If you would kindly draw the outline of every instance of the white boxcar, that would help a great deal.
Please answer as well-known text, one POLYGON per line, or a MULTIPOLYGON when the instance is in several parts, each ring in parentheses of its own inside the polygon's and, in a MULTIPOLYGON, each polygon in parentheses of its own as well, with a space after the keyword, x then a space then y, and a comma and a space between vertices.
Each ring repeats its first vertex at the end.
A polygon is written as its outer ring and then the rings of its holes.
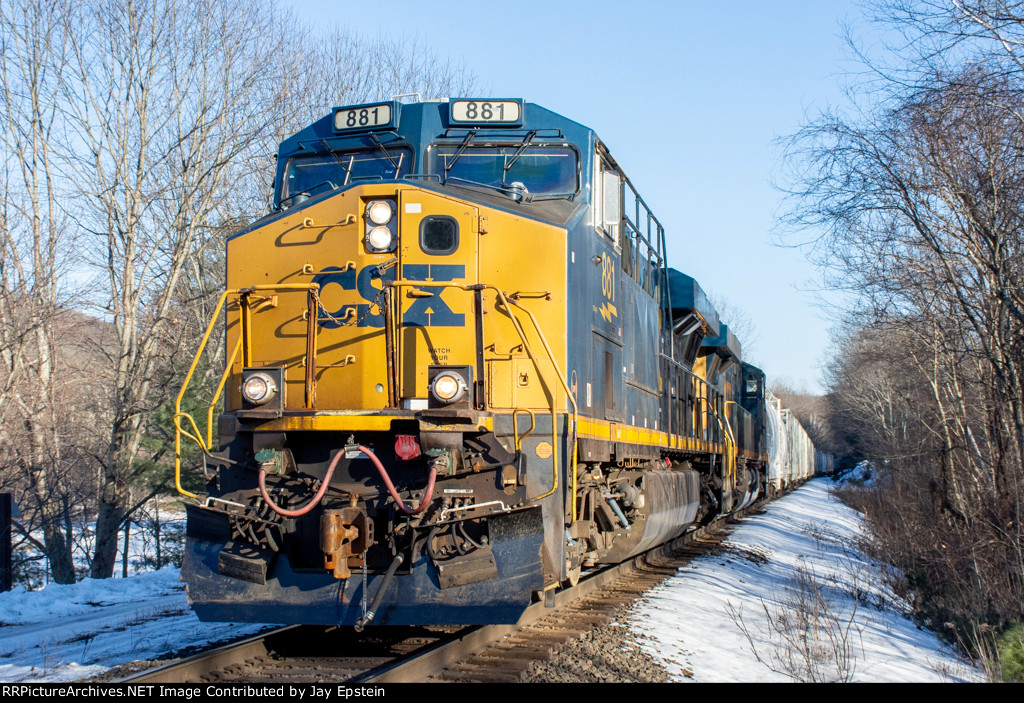
POLYGON ((786 484, 803 481, 814 475, 815 466, 814 461, 814 447, 806 431, 790 410, 784 408, 781 412, 786 431, 788 448, 787 465, 785 473, 787 478, 786 484))
POLYGON ((768 484, 775 491, 781 490, 787 483, 788 450, 787 433, 782 417, 781 401, 769 389, 766 393, 766 449, 769 456, 768 473, 768 484))

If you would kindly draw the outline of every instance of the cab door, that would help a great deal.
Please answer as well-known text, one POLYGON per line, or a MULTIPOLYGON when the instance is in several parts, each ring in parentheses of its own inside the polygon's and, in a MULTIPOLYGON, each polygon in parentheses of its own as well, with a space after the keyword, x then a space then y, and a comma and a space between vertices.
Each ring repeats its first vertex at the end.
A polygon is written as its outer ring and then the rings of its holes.
MULTIPOLYGON (((477 358, 475 332, 474 293, 457 287, 403 287, 397 292, 399 316, 396 349, 398 360, 400 405, 418 408, 422 403, 411 400, 428 398, 428 365, 465 366, 475 370, 477 358)), ((403 281, 422 281, 426 283, 454 283, 470 287, 478 282, 478 210, 471 205, 419 189, 405 189, 399 192, 399 208, 401 216, 398 274, 403 281)), ((477 378, 468 379, 471 389, 477 378)))

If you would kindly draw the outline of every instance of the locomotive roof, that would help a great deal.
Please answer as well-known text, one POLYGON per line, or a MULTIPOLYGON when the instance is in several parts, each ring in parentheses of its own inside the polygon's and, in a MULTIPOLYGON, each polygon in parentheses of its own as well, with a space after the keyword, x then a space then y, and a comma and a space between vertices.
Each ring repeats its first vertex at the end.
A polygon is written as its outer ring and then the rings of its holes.
MULTIPOLYGON (((442 143, 462 145, 471 141, 473 146, 492 144, 570 145, 579 154, 580 192, 577 197, 554 199, 526 199, 516 203, 506 193, 489 192, 482 188, 472 188, 472 199, 498 208, 521 213, 525 210, 532 217, 550 223, 564 226, 580 214, 581 204, 588 200, 589 174, 593 171, 594 147, 598 140, 593 130, 536 104, 517 100, 497 101, 519 105, 520 119, 510 124, 476 124, 452 123, 450 105, 463 99, 406 103, 395 101, 333 108, 331 112, 284 140, 279 144, 276 182, 279 189, 289 158, 299 155, 325 153, 354 149, 386 149, 406 148, 412 150, 414 167, 406 178, 427 189, 442 187, 435 177, 425 175, 425 150, 432 144, 442 143), (391 112, 392 118, 384 124, 339 131, 336 124, 338 114, 361 113, 375 105, 391 112)), ((454 181, 442 186, 458 189, 471 187, 454 181)), ((259 221, 261 225, 281 214, 279 209, 259 221)), ((309 199, 307 205, 331 194, 327 192, 309 199)), ((275 194, 275 205, 281 196, 279 190, 275 194)))
POLYGON ((514 123, 452 123, 449 107, 453 100, 440 100, 410 103, 390 101, 378 105, 393 105, 394 119, 383 127, 340 132, 335 127, 335 116, 339 111, 361 109, 362 106, 335 107, 330 113, 280 143, 279 157, 306 151, 323 149, 324 139, 334 149, 341 141, 350 147, 375 145, 374 135, 383 143, 403 141, 421 149, 440 139, 456 139, 464 136, 469 131, 477 130, 477 139, 484 141, 489 139, 516 140, 535 130, 537 141, 566 141, 582 148, 590 145, 594 139, 593 130, 550 110, 533 103, 523 102, 521 119, 514 123))
POLYGON ((713 337, 706 337, 701 344, 702 348, 709 348, 724 359, 734 359, 739 362, 742 358, 740 341, 737 338, 728 328, 727 324, 721 324, 719 336, 713 337))
POLYGON ((720 333, 720 317, 706 294, 695 279, 675 269, 666 268, 669 296, 663 302, 664 307, 671 305, 673 319, 686 312, 696 312, 708 327, 707 336, 716 339, 720 333))

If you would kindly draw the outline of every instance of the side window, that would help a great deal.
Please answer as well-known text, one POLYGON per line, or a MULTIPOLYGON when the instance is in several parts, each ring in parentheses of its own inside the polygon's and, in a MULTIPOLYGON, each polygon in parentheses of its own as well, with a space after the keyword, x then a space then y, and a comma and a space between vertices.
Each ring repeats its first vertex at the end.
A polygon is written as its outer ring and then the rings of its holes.
POLYGON ((617 233, 622 219, 621 206, 621 178, 617 172, 602 170, 603 186, 603 224, 606 231, 617 233))
POLYGON ((620 243, 622 212, 621 204, 622 180, 621 176, 615 168, 605 159, 598 154, 595 159, 598 166, 595 176, 594 199, 594 216, 595 226, 603 231, 617 247, 620 243))

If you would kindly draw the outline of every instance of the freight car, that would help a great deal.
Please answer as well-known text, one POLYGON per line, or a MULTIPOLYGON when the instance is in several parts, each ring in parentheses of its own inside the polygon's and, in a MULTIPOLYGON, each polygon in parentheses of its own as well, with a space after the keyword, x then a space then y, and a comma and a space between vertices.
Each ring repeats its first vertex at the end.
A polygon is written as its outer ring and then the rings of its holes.
POLYGON ((345 625, 511 623, 534 598, 577 580, 583 568, 622 561, 754 501, 768 484, 768 432, 786 432, 766 406, 765 374, 742 361, 740 342, 722 321, 695 279, 666 266, 664 230, 595 131, 534 104, 515 99, 459 99, 425 102, 390 101, 337 108, 279 145, 272 212, 227 240, 226 286, 176 405, 176 481, 189 498, 186 553, 181 574, 200 619, 345 625), (207 412, 205 434, 181 407, 208 340, 222 324, 228 360, 207 412), (192 494, 181 483, 182 440, 188 437, 202 449, 206 496, 192 494))

